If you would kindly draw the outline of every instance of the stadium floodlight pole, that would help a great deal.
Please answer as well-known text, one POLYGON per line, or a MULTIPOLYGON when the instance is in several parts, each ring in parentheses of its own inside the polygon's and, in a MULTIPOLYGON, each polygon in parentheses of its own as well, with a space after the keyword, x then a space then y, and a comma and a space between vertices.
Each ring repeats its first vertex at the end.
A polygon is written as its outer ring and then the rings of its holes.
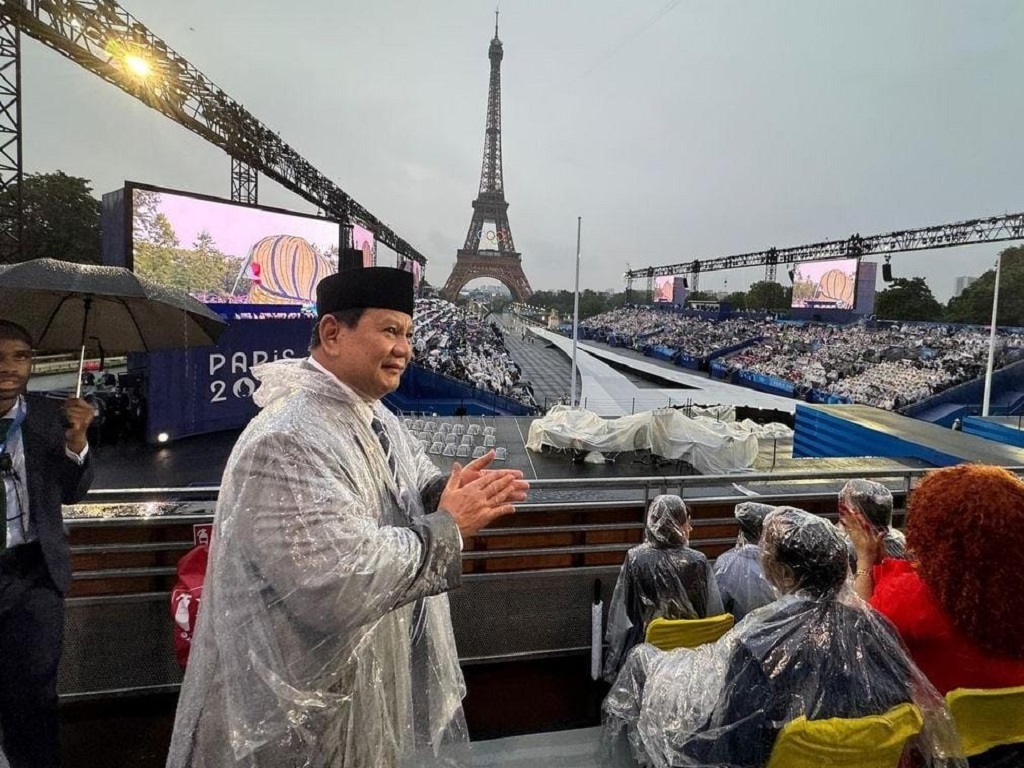
POLYGON ((996 338, 998 303, 1002 254, 997 258, 991 322, 988 357, 984 387, 982 417, 989 417, 990 405, 991 387, 993 374, 996 338))
POLYGON ((579 312, 579 285, 580 263, 581 225, 581 216, 578 216, 577 225, 577 241, 575 275, 574 302, 574 311, 572 337, 571 393, 571 405, 575 407, 577 403, 577 355, 579 312))

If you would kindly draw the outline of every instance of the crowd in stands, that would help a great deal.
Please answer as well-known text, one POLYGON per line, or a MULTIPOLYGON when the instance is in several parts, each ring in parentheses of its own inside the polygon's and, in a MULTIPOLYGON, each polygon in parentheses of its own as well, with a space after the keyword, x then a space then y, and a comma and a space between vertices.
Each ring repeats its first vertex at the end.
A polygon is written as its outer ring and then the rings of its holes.
MULTIPOLYGON (((679 767, 788 765, 788 743, 806 752, 817 722, 825 722, 838 756, 861 750, 861 765, 964 766, 965 723, 954 717, 947 702, 976 689, 1011 697, 1013 687, 1024 685, 1024 571, 999 567, 1005 553, 1024 546, 1024 481, 1001 468, 963 464, 926 475, 910 497, 905 538, 892 528, 892 495, 882 484, 854 479, 838 494, 839 525, 799 509, 744 502, 735 509, 741 530, 735 548, 719 557, 712 570, 705 557, 689 547, 690 519, 685 503, 677 496, 658 496, 650 505, 644 542, 629 551, 610 606, 605 676, 613 684, 603 706, 604 739, 616 763, 679 767), (883 715, 890 738, 852 735, 838 722, 883 715), (665 645, 666 621, 701 629, 677 627, 676 641, 665 645), (721 626, 716 637, 706 635, 712 621, 721 626)), ((985 748, 971 755, 970 768, 1024 766, 1024 744, 996 739, 991 698, 985 748)))
MULTIPOLYGON (((731 373, 742 371, 774 377, 794 385, 797 395, 813 389, 854 402, 895 410, 985 374, 989 342, 988 333, 975 329, 933 324, 909 324, 870 328, 863 324, 837 325, 780 323, 744 317, 718 321, 645 308, 620 308, 589 319, 582 326, 598 341, 628 340, 627 345, 641 351, 654 345, 673 348, 689 356, 706 359, 716 351, 745 342, 752 343, 719 359, 731 373)), ((995 368, 1024 357, 1024 336, 1001 333, 995 368)))
MULTIPOLYGON (((907 325, 870 329, 862 325, 839 326, 772 324, 762 341, 735 353, 725 360, 732 371, 745 370, 786 380, 802 388, 815 388, 850 400, 890 410, 899 408, 983 375, 986 367, 989 343, 988 333, 970 329, 941 326, 907 325)), ((1020 335, 1002 336, 995 368, 1019 358, 1024 341, 1020 335)))
POLYGON ((427 369, 468 383, 481 390, 509 397, 531 407, 537 407, 531 383, 523 378, 521 368, 511 357, 505 345, 503 331, 496 323, 484 321, 442 298, 416 299, 414 322, 414 362, 427 369))
POLYGON ((761 335, 764 326, 760 321, 748 318, 738 318, 719 321, 708 318, 679 315, 662 310, 626 307, 603 313, 587 319, 581 325, 595 340, 606 341, 612 336, 632 340, 631 346, 640 349, 652 345, 670 347, 696 358, 705 357, 720 349, 761 335))

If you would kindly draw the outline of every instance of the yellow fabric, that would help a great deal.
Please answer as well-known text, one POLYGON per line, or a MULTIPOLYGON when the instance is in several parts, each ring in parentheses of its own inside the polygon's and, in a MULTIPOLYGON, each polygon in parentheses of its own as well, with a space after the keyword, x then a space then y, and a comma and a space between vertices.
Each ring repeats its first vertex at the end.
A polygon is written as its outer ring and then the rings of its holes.
POLYGON ((965 755, 969 757, 980 754, 1000 745, 1024 742, 1024 686, 1012 688, 996 689, 956 689, 947 693, 946 700, 956 722, 965 755))
POLYGON ((692 648, 715 641, 733 627, 734 619, 732 614, 727 613, 703 619, 685 620, 670 620, 656 617, 649 623, 646 630, 646 642, 664 651, 680 648, 692 648))
POLYGON ((892 708, 884 714, 853 719, 835 718, 809 721, 802 716, 785 725, 776 739, 767 768, 891 768, 897 768, 906 742, 921 731, 923 720, 920 710, 913 704, 905 703, 892 708))

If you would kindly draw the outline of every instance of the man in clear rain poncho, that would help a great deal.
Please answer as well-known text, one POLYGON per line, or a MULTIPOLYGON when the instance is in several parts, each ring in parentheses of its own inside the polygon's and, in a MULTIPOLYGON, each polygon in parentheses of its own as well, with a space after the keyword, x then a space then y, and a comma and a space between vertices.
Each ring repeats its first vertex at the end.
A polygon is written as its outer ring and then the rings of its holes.
POLYGON ((739 523, 740 529, 735 547, 723 553, 715 560, 714 571, 725 611, 733 614, 736 624, 752 611, 775 600, 778 594, 765 577, 762 569, 759 543, 765 517, 776 508, 770 505, 754 502, 743 502, 735 506, 734 514, 739 523))
POLYGON ((723 613, 723 607, 710 562, 704 554, 688 546, 691 527, 689 512, 683 500, 678 495, 659 495, 651 503, 648 509, 643 543, 630 549, 620 572, 610 605, 606 637, 609 647, 604 670, 604 678, 612 683, 630 650, 644 639, 647 624, 655 617, 671 619, 698 619, 723 613))
POLYGON ((627 748, 641 764, 677 768, 759 768, 767 763, 780 728, 801 715, 810 720, 878 715, 903 702, 914 702, 924 717, 923 730, 908 746, 922 758, 913 764, 932 768, 967 765, 957 757, 960 740, 942 698, 909 659, 893 627, 855 596, 849 584, 846 546, 834 525, 826 520, 791 507, 780 507, 767 516, 761 543, 765 574, 783 595, 777 601, 756 610, 715 643, 692 650, 680 649, 665 653, 645 644, 634 649, 603 704, 606 743, 612 756, 622 765, 627 748))
POLYGON ((309 768, 447 764, 465 753, 468 739, 460 701, 464 693, 445 592, 460 584, 462 540, 524 499, 527 485, 518 471, 486 471, 493 452, 444 478, 396 418, 381 405, 380 398, 395 390, 412 353, 413 275, 391 268, 368 268, 331 275, 317 286, 318 319, 308 359, 272 362, 253 369, 261 384, 254 397, 263 410, 241 435, 228 462, 221 487, 200 617, 179 702, 168 768, 309 768))

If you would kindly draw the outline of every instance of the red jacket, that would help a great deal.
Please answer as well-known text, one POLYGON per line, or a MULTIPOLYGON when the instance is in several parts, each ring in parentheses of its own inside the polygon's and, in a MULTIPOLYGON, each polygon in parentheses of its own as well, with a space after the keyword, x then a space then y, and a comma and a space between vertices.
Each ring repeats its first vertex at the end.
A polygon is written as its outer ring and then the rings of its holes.
MULTIPOLYGON (((906 645, 913 660, 942 695, 955 688, 971 688, 992 689, 1024 685, 1024 661, 995 656, 979 648, 956 628, 935 599, 911 562, 886 559, 873 570, 875 586, 870 604, 894 624, 906 645)), ((997 595, 986 599, 998 599, 997 595)))

